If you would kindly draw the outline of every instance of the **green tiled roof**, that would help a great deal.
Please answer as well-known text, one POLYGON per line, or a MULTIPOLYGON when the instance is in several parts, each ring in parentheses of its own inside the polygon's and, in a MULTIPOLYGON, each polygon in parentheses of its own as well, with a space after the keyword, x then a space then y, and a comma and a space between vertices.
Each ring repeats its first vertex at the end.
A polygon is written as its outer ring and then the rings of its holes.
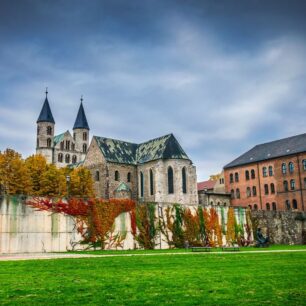
POLYGON ((53 140, 54 146, 56 145, 64 139, 64 137, 65 133, 64 133, 54 136, 53 140))
POLYGON ((187 155, 182 148, 172 133, 140 144, 136 144, 122 141, 103 137, 94 136, 103 155, 107 161, 111 162, 127 164, 133 164, 144 163, 155 160, 162 159, 189 159, 187 155))

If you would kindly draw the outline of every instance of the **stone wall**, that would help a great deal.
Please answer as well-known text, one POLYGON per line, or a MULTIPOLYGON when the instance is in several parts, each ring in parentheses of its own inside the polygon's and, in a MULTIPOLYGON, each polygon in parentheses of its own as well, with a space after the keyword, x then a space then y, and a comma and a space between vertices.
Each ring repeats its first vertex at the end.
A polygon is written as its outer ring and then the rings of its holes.
POLYGON ((306 213, 287 211, 252 211, 252 216, 254 227, 257 228, 257 227, 261 228, 264 234, 270 236, 271 243, 276 244, 306 244, 306 213))

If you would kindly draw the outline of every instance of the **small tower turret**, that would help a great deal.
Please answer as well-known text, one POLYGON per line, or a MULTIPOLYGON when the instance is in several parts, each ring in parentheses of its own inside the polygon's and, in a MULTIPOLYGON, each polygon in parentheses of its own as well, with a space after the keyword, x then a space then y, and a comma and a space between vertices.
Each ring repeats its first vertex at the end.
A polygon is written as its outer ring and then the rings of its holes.
POLYGON ((83 106, 83 97, 82 95, 80 100, 81 102, 78 112, 74 125, 73 130, 73 137, 75 141, 77 151, 82 152, 82 159, 84 159, 88 149, 89 139, 89 127, 85 113, 83 106))
POLYGON ((36 153, 42 155, 46 157, 48 163, 52 163, 53 159, 52 151, 53 143, 54 132, 55 122, 51 110, 48 99, 48 92, 46 87, 46 95, 44 103, 41 111, 39 116, 37 120, 37 138, 36 153))

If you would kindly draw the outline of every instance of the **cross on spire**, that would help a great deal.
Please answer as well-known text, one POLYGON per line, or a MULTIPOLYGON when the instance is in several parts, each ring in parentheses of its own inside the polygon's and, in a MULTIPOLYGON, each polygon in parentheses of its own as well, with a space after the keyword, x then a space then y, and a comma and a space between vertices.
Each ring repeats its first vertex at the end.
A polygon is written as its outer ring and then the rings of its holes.
POLYGON ((48 91, 48 87, 46 87, 46 92, 45 90, 46 97, 47 99, 48 91))
POLYGON ((82 104, 83 101, 83 96, 82 94, 80 100, 82 104))

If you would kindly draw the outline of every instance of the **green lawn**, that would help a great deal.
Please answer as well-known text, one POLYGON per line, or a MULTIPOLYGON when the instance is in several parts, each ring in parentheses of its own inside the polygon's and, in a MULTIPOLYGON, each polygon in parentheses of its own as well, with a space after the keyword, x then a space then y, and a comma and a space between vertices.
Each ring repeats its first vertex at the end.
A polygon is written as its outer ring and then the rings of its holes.
POLYGON ((216 305, 220 304, 227 305, 306 305, 306 252, 285 253, 233 254, 212 254, 157 256, 113 257, 73 259, 39 260, 0 262, 0 304, 45 305, 156 305, 216 305))

